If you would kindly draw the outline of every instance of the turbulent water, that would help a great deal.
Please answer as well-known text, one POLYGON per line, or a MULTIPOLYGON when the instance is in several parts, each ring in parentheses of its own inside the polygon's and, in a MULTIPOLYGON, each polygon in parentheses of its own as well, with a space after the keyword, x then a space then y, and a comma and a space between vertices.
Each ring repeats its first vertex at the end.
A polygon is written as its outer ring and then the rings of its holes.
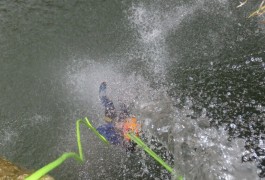
MULTIPOLYGON (((80 0, 58 1, 47 0, 37 1, 17 1, 0 1, 0 128, 0 155, 28 169, 37 169, 56 159, 64 152, 77 151, 75 135, 75 122, 77 118, 88 117, 96 127, 103 123, 104 111, 98 99, 98 87, 103 80, 108 83, 108 95, 117 107, 122 102, 129 105, 132 113, 142 122, 146 141, 152 148, 156 148, 160 154, 176 171, 187 179, 221 180, 254 179, 265 177, 265 136, 264 132, 265 104, 265 66, 264 17, 247 19, 248 14, 258 6, 258 1, 247 4, 241 8, 236 8, 239 2, 223 0, 213 1, 208 0, 188 1, 130 1, 80 0), (155 136, 156 142, 151 139, 155 136)), ((58 179, 172 179, 165 169, 140 150, 130 155, 126 154, 122 148, 104 145, 86 128, 82 126, 81 130, 86 162, 80 165, 72 160, 68 160, 49 174, 58 179)))

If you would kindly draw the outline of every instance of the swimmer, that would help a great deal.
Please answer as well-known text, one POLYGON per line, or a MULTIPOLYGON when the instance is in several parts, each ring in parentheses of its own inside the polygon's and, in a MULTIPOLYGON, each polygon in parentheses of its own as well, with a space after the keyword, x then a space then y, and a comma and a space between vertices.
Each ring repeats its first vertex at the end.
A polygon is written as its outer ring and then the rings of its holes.
POLYGON ((102 82, 99 88, 99 98, 101 102, 105 109, 105 115, 104 119, 106 123, 102 125, 97 128, 97 131, 101 134, 112 144, 117 145, 121 145, 125 148, 127 152, 134 152, 135 150, 136 144, 130 140, 130 139, 127 134, 127 133, 132 132, 139 136, 140 128, 140 124, 137 123, 137 118, 132 115, 129 112, 128 108, 125 104, 121 104, 120 107, 120 111, 118 116, 114 105, 112 101, 107 97, 106 92, 107 85, 106 82, 102 82))
MULTIPOLYGON (((98 132, 104 136, 111 144, 118 145, 122 146, 126 151, 131 153, 136 151, 136 145, 127 135, 128 132, 132 132, 139 136, 141 135, 141 139, 148 142, 153 148, 151 149, 159 155, 159 156, 164 157, 168 161, 171 166, 174 162, 174 157, 172 153, 168 150, 164 144, 159 142, 159 139, 154 136, 141 133, 140 129, 141 127, 139 123, 137 123, 137 119, 131 114, 128 108, 125 104, 120 104, 120 111, 116 111, 114 104, 106 95, 106 90, 107 86, 106 82, 102 82, 99 88, 99 98, 101 102, 105 109, 105 118, 104 116, 105 123, 97 128, 98 132)), ((146 163, 150 169, 154 169, 156 173, 161 173, 166 177, 169 177, 165 179, 170 179, 172 173, 166 172, 161 172, 165 170, 159 168, 156 163, 146 163)))

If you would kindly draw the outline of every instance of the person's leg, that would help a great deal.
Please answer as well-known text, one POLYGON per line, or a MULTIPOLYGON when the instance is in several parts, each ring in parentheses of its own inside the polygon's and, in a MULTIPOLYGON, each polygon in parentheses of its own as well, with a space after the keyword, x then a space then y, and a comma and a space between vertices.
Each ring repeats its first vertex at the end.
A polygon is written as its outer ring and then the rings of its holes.
POLYGON ((106 82, 102 82, 99 88, 99 96, 101 103, 105 108, 105 116, 113 120, 114 119, 115 119, 117 115, 116 112, 113 102, 106 96, 106 89, 107 85, 106 82))
POLYGON ((128 106, 127 107, 124 103, 120 103, 120 111, 118 121, 121 122, 130 117, 130 114, 128 106))

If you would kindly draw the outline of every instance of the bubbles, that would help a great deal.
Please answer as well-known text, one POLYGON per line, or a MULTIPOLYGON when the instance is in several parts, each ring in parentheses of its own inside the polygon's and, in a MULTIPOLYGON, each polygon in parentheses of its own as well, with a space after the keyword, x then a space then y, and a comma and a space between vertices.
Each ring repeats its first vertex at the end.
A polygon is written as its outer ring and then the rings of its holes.
POLYGON ((253 62, 263 62, 262 57, 251 57, 250 61, 253 62))
POLYGON ((232 123, 231 122, 230 127, 233 129, 237 128, 236 127, 236 125, 232 123))
POLYGON ((171 128, 170 126, 162 126, 164 127, 159 128, 161 127, 157 128, 157 131, 158 135, 163 135, 165 133, 169 133, 169 132, 171 128))
MULTIPOLYGON (((34 77, 31 81, 39 85, 38 80, 42 78, 48 82, 38 89, 45 92, 43 98, 28 102, 26 97, 21 112, 33 107, 30 117, 20 123, 15 132, 10 127, 0 132, 0 146, 5 148, 14 142, 20 138, 23 143, 30 143, 30 151, 28 157, 37 150, 52 158, 62 152, 76 150, 76 144, 74 122, 76 118, 89 116, 95 126, 103 123, 104 110, 100 104, 98 97, 98 86, 103 80, 108 83, 108 96, 113 100, 116 107, 122 102, 128 105, 143 124, 143 129, 149 137, 153 135, 158 137, 157 142, 163 142, 163 147, 173 150, 176 160, 174 165, 192 179, 234 179, 240 179, 253 175, 252 170, 249 174, 248 164, 241 167, 239 149, 245 145, 241 142, 236 140, 234 144, 228 144, 227 135, 222 128, 218 130, 210 128, 209 121, 219 123, 220 118, 230 122, 228 115, 238 118, 242 124, 234 122, 227 125, 232 129, 248 127, 255 134, 255 125, 247 126, 243 123, 246 119, 247 110, 252 108, 261 112, 265 111, 263 105, 254 97, 260 94, 252 92, 257 88, 250 89, 246 87, 253 87, 260 72, 254 72, 243 74, 241 79, 235 82, 231 77, 249 67, 256 65, 265 69, 264 60, 260 57, 252 57, 243 60, 241 65, 235 61, 227 64, 219 58, 221 53, 228 57, 236 51, 234 44, 229 39, 236 39, 241 43, 248 40, 243 31, 241 36, 231 37, 226 32, 231 32, 236 24, 236 28, 245 28, 245 23, 233 22, 229 24, 230 20, 234 18, 227 0, 219 0, 215 2, 206 0, 194 1, 166 1, 159 0, 151 3, 147 1, 131 1, 128 8, 120 12, 120 4, 104 9, 106 2, 101 2, 91 9, 90 3, 79 2, 74 4, 54 5, 50 4, 44 8, 36 3, 30 11, 25 11, 28 15, 21 14, 21 19, 27 19, 18 24, 20 29, 15 28, 16 35, 9 31, 11 47, 16 44, 17 36, 24 48, 19 49, 18 64, 13 60, 15 65, 11 72, 20 66, 22 56, 26 59, 38 59, 42 56, 41 64, 37 63, 39 67, 24 77, 34 77), (189 56, 182 59, 188 66, 184 73, 185 77, 178 75, 172 78, 184 81, 184 89, 180 93, 176 92, 177 98, 168 97, 168 89, 174 89, 180 84, 167 82, 166 77, 170 61, 179 62, 182 56, 180 52, 187 50, 189 56), (175 108, 182 102, 181 93, 188 92, 193 88, 197 89, 195 93, 184 95, 184 111, 175 108), (206 59, 210 61, 205 63, 210 66, 205 69, 198 69, 197 65, 206 59), (27 133, 27 129, 35 129, 36 138, 28 140, 32 135, 27 133), (52 13, 43 21, 40 17, 52 7, 52 13), (46 99, 47 104, 43 107, 43 101, 39 104, 41 108, 34 109, 33 103, 39 102, 46 99), (176 43, 170 44, 170 40, 180 36, 185 37, 176 43), (169 50, 173 47, 177 47, 174 59, 169 50), (186 72, 195 63, 197 69, 192 69, 192 73, 186 72), (202 109, 201 117, 197 120, 198 110, 194 108, 202 109), (42 150, 46 141, 50 151, 42 150), (23 50, 25 49, 35 49, 35 53, 23 50), (24 140, 20 135, 20 131, 24 131, 24 140), (229 49, 229 53, 223 50, 225 46, 229 49), (32 42, 34 46, 23 46, 32 42), (249 94, 256 94, 248 98, 244 98, 249 94), (212 119, 206 119, 212 112, 212 119), (50 68, 57 73, 49 73, 50 68), (171 135, 174 143, 169 143, 171 135), (182 27, 183 35, 178 31, 182 27), (236 86, 238 81, 243 86, 236 86), (200 101, 193 101, 198 96, 200 101), (30 16, 36 12, 38 16, 30 16), (207 77, 200 80, 201 75, 207 77), (39 33, 32 33, 36 29, 39 33), (221 98, 227 98, 225 102, 221 98), (242 117, 236 116, 242 113, 242 117), (246 106, 241 105, 246 102, 246 106)), ((140 178, 146 175, 155 179, 165 179, 162 173, 156 177, 155 170, 149 168, 147 158, 141 153, 139 163, 120 149, 116 147, 104 147, 89 131, 83 130, 82 135, 86 156, 89 160, 79 168, 71 163, 67 164, 68 170, 64 169, 54 173, 72 179, 65 174, 74 174, 75 169, 79 178, 106 179, 120 177, 124 179, 131 174, 134 178, 140 178), (140 164, 140 169, 133 165, 140 164)), ((20 87, 23 93, 33 92, 37 98, 40 91, 23 89, 23 80, 20 87)), ((34 168, 42 165, 47 162, 47 157, 35 157, 34 161, 42 160, 43 164, 34 164, 34 168)), ((15 93, 10 95, 15 101, 20 93, 15 93)), ((25 154, 25 150, 17 150, 17 154, 25 154)), ((9 112, 13 112, 17 108, 10 108, 9 112)), ((263 146, 259 139, 258 145, 263 146)), ((0 38, 7 37, 0 34, 0 38)), ((247 28, 249 32, 253 28, 247 28)), ((237 57, 242 55, 235 53, 237 57)), ((57 179, 66 179, 62 177, 57 179)))
POLYGON ((265 107, 260 104, 259 103, 256 107, 256 110, 261 112, 265 112, 265 107))
POLYGON ((263 58, 261 57, 250 57, 250 59, 246 60, 245 63, 248 64, 257 62, 263 64, 263 58))
POLYGON ((169 34, 178 28, 178 26, 187 15, 192 14, 196 7, 190 6, 179 6, 176 2, 176 4, 170 2, 168 7, 161 6, 161 2, 164 4, 162 1, 157 1, 152 3, 143 3, 145 2, 133 3, 132 5, 126 13, 126 15, 129 21, 131 26, 135 33, 139 44, 135 46, 137 46, 134 50, 134 52, 137 51, 143 52, 144 55, 140 57, 147 64, 148 68, 156 74, 154 75, 159 75, 155 78, 164 79, 162 74, 165 74, 166 65, 169 61, 169 55, 167 47, 166 40, 169 34))
POLYGON ((18 133, 11 129, 7 128, 3 129, 0 132, 0 147, 1 145, 3 149, 4 146, 6 146, 11 143, 14 143, 16 140, 18 136, 18 133))
MULTIPOLYGON (((175 117, 176 123, 175 127, 173 131, 175 139, 174 143, 175 149, 175 155, 176 169, 184 174, 186 179, 197 180, 199 176, 204 178, 202 179, 255 179, 256 175, 255 168, 250 164, 241 164, 241 152, 243 148, 244 140, 235 140, 232 142, 227 141, 228 136, 226 131, 222 128, 216 129, 205 126, 200 126, 201 122, 205 121, 209 123, 209 119, 201 117, 194 119, 187 117, 188 114, 193 113, 189 110, 183 110, 178 113, 178 116, 175 117), (186 127, 181 129, 180 127, 186 127)), ((231 124, 232 128, 235 128, 235 124, 231 124)))
POLYGON ((30 124, 33 128, 34 127, 48 123, 50 123, 48 122, 52 119, 51 118, 46 116, 42 116, 38 114, 35 114, 35 115, 30 118, 29 117, 30 124))
MULTIPOLYGON (((103 123, 104 110, 98 99, 98 89, 101 82, 106 81, 108 86, 107 93, 108 97, 112 99, 117 110, 119 110, 119 104, 122 102, 129 106, 131 113, 135 115, 142 124, 142 128, 146 138, 152 139, 152 135, 160 136, 158 142, 163 142, 160 148, 167 146, 167 137, 170 127, 172 113, 174 113, 171 99, 165 92, 165 88, 157 89, 150 88, 150 83, 140 76, 135 74, 125 76, 118 70, 120 70, 117 64, 107 63, 96 63, 95 61, 87 59, 81 62, 87 61, 82 68, 71 66, 73 70, 68 72, 67 76, 65 76, 65 84, 67 84, 67 95, 74 107, 80 107, 85 106, 84 110, 96 127, 103 123), (75 70, 76 67, 79 70, 75 70)), ((160 174, 152 171, 147 173, 146 168, 150 169, 150 157, 145 161, 139 165, 142 169, 135 173, 132 171, 135 171, 135 162, 128 166, 124 167, 124 164, 129 164, 131 157, 127 157, 120 152, 120 156, 115 156, 117 162, 119 160, 118 166, 122 160, 124 163, 122 167, 118 167, 111 173, 115 174, 121 169, 127 172, 122 175, 126 177, 134 174, 138 177, 149 176, 160 176, 160 174)), ((73 128, 73 130, 63 137, 68 140, 67 147, 75 148, 76 145, 75 138, 71 135, 75 133, 73 128)), ((93 158, 99 157, 103 156, 96 150, 103 147, 95 138, 95 142, 92 148, 87 148, 93 153, 93 158)), ((98 165, 110 160, 111 157, 105 157, 103 162, 98 160, 95 161, 98 165)), ((109 164, 105 164, 104 169, 113 167, 109 164)), ((114 149, 120 147, 114 147, 109 149, 111 154, 114 149)), ((107 172, 103 172, 101 177, 106 176, 107 172)), ((158 164, 156 169, 163 170, 158 164)), ((89 138, 93 138, 91 134, 88 133, 89 138)), ((85 164, 86 167, 91 165, 85 164)), ((63 143, 66 143, 64 139, 63 143)))

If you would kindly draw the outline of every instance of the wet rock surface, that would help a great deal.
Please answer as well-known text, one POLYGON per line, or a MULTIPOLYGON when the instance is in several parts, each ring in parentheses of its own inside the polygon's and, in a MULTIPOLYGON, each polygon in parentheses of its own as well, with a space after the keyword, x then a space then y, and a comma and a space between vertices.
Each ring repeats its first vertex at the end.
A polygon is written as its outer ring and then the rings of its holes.
MULTIPOLYGON (((0 158, 0 179, 3 180, 22 180, 24 179, 31 174, 30 171, 24 169, 14 164, 3 158, 0 158)), ((41 180, 53 180, 55 179, 50 176, 47 175, 43 177, 42 176, 41 180)))

